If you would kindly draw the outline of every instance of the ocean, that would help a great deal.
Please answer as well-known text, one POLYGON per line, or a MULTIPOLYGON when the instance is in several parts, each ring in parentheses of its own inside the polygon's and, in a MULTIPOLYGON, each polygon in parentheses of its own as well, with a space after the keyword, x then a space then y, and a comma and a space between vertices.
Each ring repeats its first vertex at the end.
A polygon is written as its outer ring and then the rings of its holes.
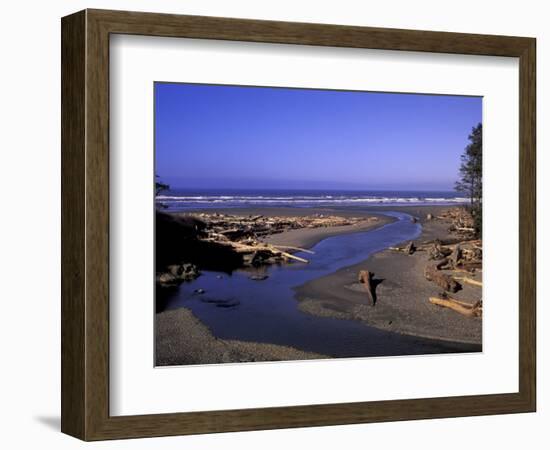
POLYGON ((183 211, 193 209, 252 207, 304 207, 379 206, 430 205, 448 205, 465 203, 469 200, 455 191, 422 191, 390 190, 339 191, 321 190, 202 190, 198 191, 171 189, 161 193, 156 198, 156 202, 168 211, 183 211))

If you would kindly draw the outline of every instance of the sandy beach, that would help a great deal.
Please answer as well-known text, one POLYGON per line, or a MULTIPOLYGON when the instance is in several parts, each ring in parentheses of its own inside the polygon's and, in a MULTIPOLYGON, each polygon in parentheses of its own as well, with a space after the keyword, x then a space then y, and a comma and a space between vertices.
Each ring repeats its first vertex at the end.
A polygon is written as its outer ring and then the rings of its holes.
MULTIPOLYGON (((428 262, 427 252, 420 252, 410 255, 389 250, 385 250, 371 256, 361 263, 345 268, 327 276, 312 281, 296 289, 296 294, 300 309, 310 314, 362 321, 371 326, 390 331, 434 339, 481 345, 482 337, 482 318, 465 317, 453 311, 430 304, 427 298, 438 295, 442 289, 425 279, 422 271, 428 262), (357 275, 360 270, 373 271, 376 284, 377 301, 375 307, 366 306, 364 287, 358 283, 357 275)), ((392 207, 387 210, 399 210, 418 217, 422 225, 422 234, 418 241, 453 238, 448 231, 448 224, 435 220, 425 220, 428 214, 435 216, 449 207, 425 206, 416 207, 392 207)), ((480 295, 480 289, 464 284, 462 290, 453 295, 456 299, 467 301, 480 295)), ((481 281, 479 273, 471 278, 481 281)))

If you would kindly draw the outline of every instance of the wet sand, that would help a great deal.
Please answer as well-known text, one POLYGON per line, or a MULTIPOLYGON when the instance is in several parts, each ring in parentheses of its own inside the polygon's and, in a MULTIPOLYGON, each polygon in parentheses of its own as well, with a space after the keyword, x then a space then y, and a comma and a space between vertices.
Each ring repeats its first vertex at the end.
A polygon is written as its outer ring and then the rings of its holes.
MULTIPOLYGON (((387 250, 375 254, 359 264, 344 268, 330 275, 316 279, 297 288, 296 294, 300 310, 315 315, 362 321, 367 324, 384 330, 421 337, 480 345, 482 340, 482 319, 462 316, 453 311, 430 304, 428 300, 430 296, 438 296, 442 290, 424 278, 424 268, 428 262, 427 252, 417 252, 413 255, 387 250), (366 296, 363 285, 358 283, 357 278, 359 270, 368 270, 374 273, 377 301, 374 307, 366 306, 366 296)), ((406 212, 419 218, 424 230, 417 242, 438 238, 442 239, 451 238, 447 230, 448 224, 438 220, 426 220, 427 213, 437 215, 444 207, 395 207, 387 209, 406 212)), ((460 300, 470 301, 481 297, 481 289, 463 284, 463 289, 452 296, 460 300)), ((480 275, 476 274, 473 278, 481 281, 480 275)))
POLYGON ((394 221, 395 219, 385 216, 376 216, 361 214, 357 214, 358 217, 364 215, 366 220, 353 225, 337 226, 318 228, 307 228, 292 230, 277 234, 271 235, 261 240, 264 242, 275 245, 288 245, 308 249, 312 247, 320 241, 331 236, 372 230, 394 221))
POLYGON ((156 351, 155 356, 156 366, 190 365, 196 364, 231 363, 243 362, 266 361, 303 360, 310 359, 326 359, 327 356, 311 352, 301 351, 288 346, 220 339, 216 338, 205 325, 196 318, 186 307, 173 310, 157 313, 155 319, 155 333, 156 351))

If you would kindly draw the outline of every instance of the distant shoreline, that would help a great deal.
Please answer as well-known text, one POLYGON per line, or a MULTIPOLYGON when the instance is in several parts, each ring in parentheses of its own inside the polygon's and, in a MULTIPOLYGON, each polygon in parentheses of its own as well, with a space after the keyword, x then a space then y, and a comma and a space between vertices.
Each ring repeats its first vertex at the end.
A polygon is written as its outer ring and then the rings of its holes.
POLYGON ((325 208, 350 207, 371 208, 388 206, 393 207, 420 206, 433 206, 458 205, 467 202, 467 198, 463 194, 448 190, 437 191, 407 190, 270 190, 237 189, 215 190, 186 190, 172 189, 160 193, 156 199, 158 204, 164 205, 167 212, 183 212, 200 209, 204 210, 235 209, 251 209, 268 207, 281 208, 325 208))

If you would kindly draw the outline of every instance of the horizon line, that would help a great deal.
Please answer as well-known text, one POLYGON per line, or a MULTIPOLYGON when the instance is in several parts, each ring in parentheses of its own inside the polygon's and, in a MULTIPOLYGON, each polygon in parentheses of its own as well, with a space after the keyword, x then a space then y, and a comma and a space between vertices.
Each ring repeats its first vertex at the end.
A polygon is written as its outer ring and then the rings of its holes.
POLYGON ((369 191, 373 192, 396 191, 411 191, 434 192, 454 192, 461 193, 461 192, 451 188, 430 189, 416 188, 269 188, 247 187, 211 187, 206 188, 202 187, 193 187, 169 186, 168 190, 183 190, 206 191, 228 190, 269 191, 331 191, 358 192, 369 191))

